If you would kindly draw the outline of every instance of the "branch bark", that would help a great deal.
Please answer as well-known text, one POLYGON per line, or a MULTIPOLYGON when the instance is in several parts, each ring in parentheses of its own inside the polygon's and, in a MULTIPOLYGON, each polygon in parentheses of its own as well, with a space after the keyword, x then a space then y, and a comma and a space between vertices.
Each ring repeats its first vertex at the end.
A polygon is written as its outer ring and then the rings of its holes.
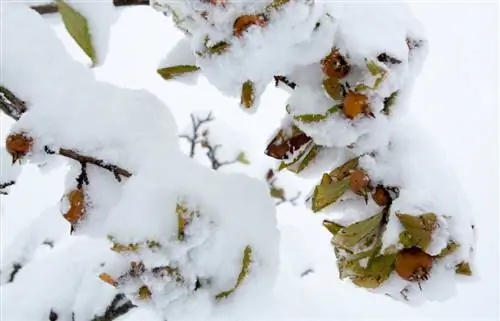
POLYGON ((15 94, 3 86, 0 86, 0 109, 8 116, 16 120, 19 120, 23 113, 27 111, 27 107, 25 102, 16 97, 15 94))

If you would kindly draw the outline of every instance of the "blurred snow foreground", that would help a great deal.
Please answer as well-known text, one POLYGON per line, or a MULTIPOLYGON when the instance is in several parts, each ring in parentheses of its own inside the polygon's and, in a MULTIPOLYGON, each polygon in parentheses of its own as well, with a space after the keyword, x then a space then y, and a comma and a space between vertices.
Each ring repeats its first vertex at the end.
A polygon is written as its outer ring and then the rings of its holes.
MULTIPOLYGON (((177 26, 184 31, 188 40, 181 43, 186 63, 171 55, 176 64, 157 71, 166 79, 200 72, 225 95, 240 96, 243 110, 256 110, 261 93, 271 80, 290 92, 284 120, 269 143, 265 154, 280 161, 280 169, 321 178, 307 201, 313 212, 325 214, 324 226, 331 232, 340 278, 352 281, 355 285, 410 303, 445 299, 452 295, 455 282, 472 273, 474 234, 467 204, 463 204, 452 175, 432 150, 432 141, 404 117, 406 100, 426 54, 427 44, 420 27, 405 7, 343 6, 334 3, 306 1, 155 1, 152 7, 172 15, 177 26)), ((71 224, 72 242, 48 255, 41 270, 22 269, 12 286, 10 300, 18 300, 35 277, 56 280, 59 269, 78 269, 80 276, 56 286, 53 296, 40 290, 40 303, 28 312, 34 321, 54 307, 60 316, 71 315, 78 320, 92 319, 99 303, 89 308, 89 302, 110 300, 115 287, 136 305, 143 305, 170 319, 205 318, 214 311, 247 302, 271 300, 273 283, 277 272, 279 237, 273 203, 264 184, 244 175, 215 172, 194 162, 179 150, 176 125, 168 111, 157 98, 144 91, 129 90, 96 81, 90 70, 70 59, 41 17, 21 3, 4 5, 2 37, 2 102, 11 116, 19 119, 6 141, 7 152, 19 163, 52 164, 62 157, 71 161, 61 212, 71 224), (16 106, 27 106, 15 117, 16 106), (88 274, 94 277, 83 281, 77 279, 88 274), (86 267, 79 266, 85 256, 86 267)), ((111 3, 93 12, 95 2, 59 1, 57 6, 69 33, 97 66, 105 59, 108 29, 114 18, 103 19, 104 12, 113 15, 111 3)), ((1 184, 14 182, 19 166, 2 163, 1 184)), ((2 283, 10 281, 2 274, 2 283)))

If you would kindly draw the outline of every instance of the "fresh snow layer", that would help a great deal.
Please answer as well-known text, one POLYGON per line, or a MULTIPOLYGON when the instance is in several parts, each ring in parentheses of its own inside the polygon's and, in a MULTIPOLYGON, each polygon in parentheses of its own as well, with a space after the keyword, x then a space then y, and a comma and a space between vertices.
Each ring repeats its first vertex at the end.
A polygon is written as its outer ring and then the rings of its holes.
MULTIPOLYGON (((10 27, 2 29, 2 39, 9 45, 2 47, 3 84, 28 102, 30 110, 12 127, 12 132, 24 132, 35 140, 30 162, 47 163, 59 156, 48 156, 43 150, 45 145, 51 149, 68 148, 125 168, 134 175, 118 184, 112 174, 89 164, 87 170, 90 184, 83 186, 86 207, 85 218, 78 227, 74 235, 96 237, 91 241, 110 246, 104 238, 110 234, 117 242, 124 244, 154 240, 162 245, 159 251, 140 251, 135 257, 123 256, 121 269, 128 267, 131 260, 142 261, 149 269, 166 263, 178 267, 187 282, 199 276, 210 281, 196 293, 166 282, 163 289, 146 278, 141 279, 153 293, 150 303, 163 311, 164 316, 177 317, 203 303, 207 307, 199 313, 208 313, 219 305, 232 305, 256 297, 264 297, 273 284, 278 265, 278 235, 273 203, 264 184, 241 174, 218 173, 197 164, 180 152, 176 126, 167 108, 155 97, 143 90, 130 90, 95 81, 90 70, 70 59, 50 29, 39 15, 21 4, 4 5, 3 23, 10 27), (178 223, 175 206, 180 203, 199 210, 200 216, 187 229, 185 243, 177 240, 178 223), (225 301, 216 302, 214 295, 232 288, 242 267, 243 250, 248 246, 252 249, 252 259, 246 277, 236 292, 225 301), (27 44, 36 51, 32 55, 26 55, 27 44)), ((63 287, 65 299, 53 302, 60 295, 46 296, 44 306, 54 305, 63 314, 76 304, 75 311, 86 314, 78 304, 81 278, 95 278, 101 273, 111 273, 120 269, 116 263, 108 272, 105 268, 98 271, 86 264, 67 276, 73 286, 63 287)), ((67 243, 68 249, 58 257, 46 258, 48 268, 42 269, 45 280, 60 277, 51 273, 50 265, 59 264, 68 254, 89 251, 84 244, 74 249, 67 243)), ((1 290, 12 299, 27 285, 19 273, 19 281, 1 290)), ((72 167, 68 173, 67 192, 76 188, 75 177, 80 173, 80 165, 70 160, 72 167)), ((101 245, 103 261, 117 256, 101 245)), ((111 287, 99 279, 92 290, 99 292, 98 287, 111 287)), ((127 283, 124 290, 132 295, 130 287, 134 283, 127 283)), ((28 278, 29 264, 22 270, 28 278)), ((61 263, 60 269, 72 267, 61 263)), ((74 265, 85 259, 80 256, 74 265)), ((84 282, 88 294, 90 285, 84 282)))

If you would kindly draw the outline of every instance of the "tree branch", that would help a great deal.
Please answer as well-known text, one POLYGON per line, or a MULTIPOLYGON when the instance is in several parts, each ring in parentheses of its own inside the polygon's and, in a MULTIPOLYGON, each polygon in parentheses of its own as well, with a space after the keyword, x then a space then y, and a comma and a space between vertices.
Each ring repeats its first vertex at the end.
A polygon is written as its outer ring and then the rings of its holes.
POLYGON ((2 189, 6 188, 15 184, 15 181, 8 181, 4 183, 1 183, 0 186, 0 195, 7 195, 8 193, 2 189))
POLYGON ((118 293, 114 298, 108 307, 103 315, 94 317, 91 321, 112 321, 125 314, 131 309, 136 307, 132 302, 126 299, 124 294, 118 293), (119 303, 124 300, 127 301, 124 303, 119 305, 119 303))
POLYGON ((190 142, 190 151, 189 155, 192 159, 193 158, 195 154, 195 149, 197 142, 198 144, 198 139, 200 135, 199 131, 202 125, 209 122, 214 120, 212 113, 211 111, 205 118, 201 119, 193 114, 190 115, 192 127, 192 136, 185 135, 181 135, 178 137, 186 139, 190 142))
POLYGON ((282 76, 276 75, 278 76, 274 76, 275 83, 275 87, 278 87, 280 82, 284 83, 286 85, 292 89, 295 89, 297 85, 295 82, 290 81, 287 77, 283 76, 282 76))
POLYGON ((3 86, 0 86, 0 109, 8 116, 15 120, 19 120, 22 114, 27 111, 26 103, 18 98, 9 90, 3 86))
POLYGON ((74 160, 79 162, 83 165, 84 164, 91 164, 97 166, 110 172, 114 174, 115 178, 120 182, 123 176, 124 177, 128 178, 132 176, 132 173, 127 170, 115 165, 107 163, 105 161, 88 156, 80 154, 76 151, 64 148, 60 148, 58 152, 53 151, 46 147, 45 146, 45 151, 49 154, 57 154, 74 160))

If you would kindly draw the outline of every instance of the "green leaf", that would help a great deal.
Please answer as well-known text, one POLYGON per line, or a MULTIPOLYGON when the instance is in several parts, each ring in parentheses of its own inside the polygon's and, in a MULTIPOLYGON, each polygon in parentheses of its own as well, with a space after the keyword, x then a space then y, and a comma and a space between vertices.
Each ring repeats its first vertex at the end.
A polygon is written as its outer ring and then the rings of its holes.
POLYGON ((312 208, 313 212, 317 212, 332 204, 338 200, 349 188, 349 180, 340 180, 342 181, 332 182, 328 184, 323 184, 317 185, 314 191, 312 198, 312 208))
POLYGON ((247 158, 245 153, 243 151, 239 153, 236 159, 239 162, 243 164, 248 165, 250 164, 250 162, 247 158))
POLYGON ((466 276, 470 276, 472 275, 472 271, 468 262, 462 262, 457 265, 456 264, 455 270, 457 274, 466 275, 466 276))
POLYGON ((338 79, 334 78, 326 78, 325 80, 324 78, 322 85, 327 94, 333 99, 336 100, 342 100, 342 91, 341 86, 338 79))
POLYGON ((230 45, 230 44, 224 41, 220 41, 212 46, 208 47, 207 48, 208 53, 213 54, 219 55, 223 53, 229 49, 230 45))
POLYGON ((283 188, 278 188, 274 186, 273 185, 270 189, 270 193, 271 197, 279 199, 284 201, 285 199, 285 192, 283 188))
POLYGON ((305 154, 303 158, 296 163, 291 166, 288 167, 289 170, 295 173, 299 173, 305 169, 317 156, 319 152, 320 147, 317 145, 313 144, 309 151, 305 154))
POLYGON ((302 115, 297 115, 293 116, 294 119, 305 123, 309 123, 318 122, 327 118, 327 116, 322 114, 300 114, 302 115))
POLYGON ((374 61, 372 60, 371 60, 367 62, 367 67, 372 76, 376 76, 385 73, 385 70, 374 61))
POLYGON ((374 89, 378 89, 378 88, 385 79, 385 74, 381 75, 383 76, 378 77, 375 81, 373 88, 374 89))
POLYGON ((368 263, 367 268, 356 269, 357 274, 353 279, 353 283, 361 287, 368 288, 376 288, 389 278, 394 269, 395 260, 396 256, 394 253, 389 255, 384 255, 376 257, 368 263))
POLYGON ((252 107, 253 107, 254 103, 255 96, 254 89, 254 85, 252 81, 248 80, 242 85, 241 100, 241 105, 246 108, 248 109, 252 107))
POLYGON ((355 90, 356 92, 368 90, 374 89, 373 88, 367 85, 363 84, 359 84, 355 86, 355 90))
POLYGON ((379 213, 369 218, 355 223, 347 226, 342 229, 335 235, 334 240, 335 243, 348 248, 352 247, 356 245, 366 238, 371 235, 375 235, 378 231, 383 217, 383 213, 379 213))
POLYGON ((192 73, 198 71, 200 68, 196 66, 192 65, 178 65, 169 67, 162 68, 157 70, 157 73, 163 78, 167 80, 173 79, 179 76, 181 76, 188 73, 192 73))
POLYGON ((338 181, 338 180, 342 180, 349 176, 351 170, 352 170, 356 169, 359 165, 359 157, 354 157, 356 158, 351 159, 345 163, 331 171, 329 174, 331 178, 338 181))
POLYGON ((177 237, 179 241, 180 241, 184 240, 186 223, 186 219, 185 217, 188 212, 187 208, 179 204, 177 204, 176 209, 176 211, 178 222, 177 237))
POLYGON ((246 247, 243 253, 242 266, 241 270, 237 279, 236 283, 232 289, 225 291, 224 291, 220 293, 215 296, 216 300, 220 300, 221 299, 226 298, 232 294, 241 284, 245 278, 248 274, 249 268, 252 261, 252 249, 250 246, 246 246, 246 247))
POLYGON ((325 220, 323 221, 323 225, 332 235, 336 235, 338 232, 340 230, 344 227, 332 221, 325 220))
POLYGON ((384 107, 382 111, 384 114, 389 115, 397 97, 399 93, 399 91, 395 91, 388 97, 384 99, 384 107))
POLYGON ((71 36, 88 57, 92 60, 92 66, 95 66, 97 63, 97 58, 95 50, 92 43, 92 37, 90 32, 88 23, 85 17, 62 0, 56 0, 57 7, 62 19, 66 29, 71 36))
POLYGON ((405 229, 400 236, 400 242, 402 238, 403 240, 402 246, 409 247, 416 246, 422 249, 422 250, 426 250, 431 241, 433 233, 437 225, 437 216, 433 213, 428 213, 417 216, 410 215, 406 214, 398 213, 396 215, 405 229))
POLYGON ((452 241, 450 241, 447 245, 439 254, 434 257, 437 258, 442 258, 452 253, 460 247, 459 244, 456 243, 452 241))

